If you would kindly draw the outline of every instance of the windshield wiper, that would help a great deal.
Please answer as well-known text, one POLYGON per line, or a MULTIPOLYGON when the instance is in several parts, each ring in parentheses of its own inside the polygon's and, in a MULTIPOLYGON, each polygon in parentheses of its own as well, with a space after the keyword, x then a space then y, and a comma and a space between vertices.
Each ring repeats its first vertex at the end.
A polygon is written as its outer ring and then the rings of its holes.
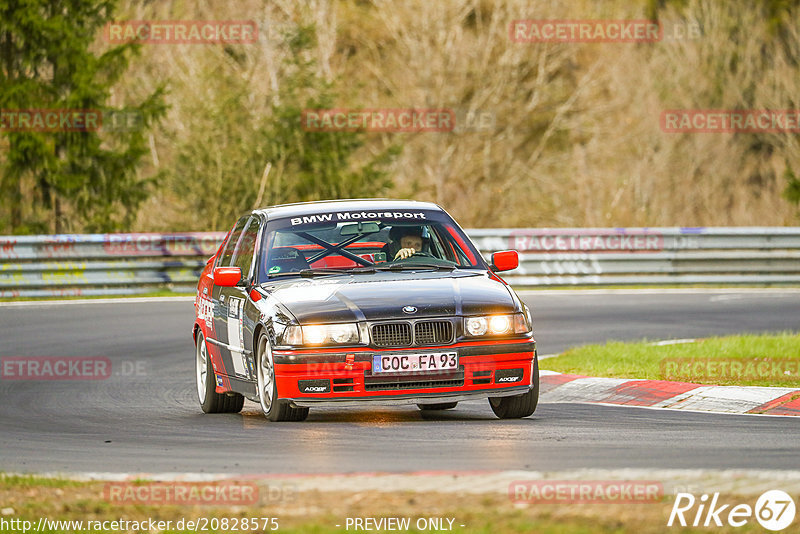
POLYGON ((292 276, 308 277, 332 275, 373 273, 380 271, 430 270, 444 270, 451 271, 457 268, 453 265, 441 265, 425 263, 401 263, 399 264, 382 264, 359 267, 338 269, 334 268, 315 268, 304 269, 296 271, 283 272, 268 274, 269 278, 292 276))
POLYGON ((269 279, 270 278, 294 275, 294 276, 309 277, 329 275, 335 275, 370 272, 375 272, 375 269, 371 266, 367 267, 339 269, 333 268, 312 268, 295 271, 284 272, 268 274, 269 279))
POLYGON ((448 270, 448 271, 456 269, 456 265, 447 265, 424 263, 401 263, 397 264, 393 264, 384 266, 378 266, 375 268, 382 270, 396 271, 407 270, 429 269, 440 270, 448 270))
POLYGON ((346 272, 359 274, 368 273, 374 273, 378 271, 373 263, 372 265, 366 266, 357 267, 346 269, 346 272))
POLYGON ((319 275, 338 274, 342 274, 344 270, 338 269, 303 269, 298 271, 292 271, 273 273, 268 274, 269 279, 270 278, 289 276, 294 276, 311 277, 319 275))

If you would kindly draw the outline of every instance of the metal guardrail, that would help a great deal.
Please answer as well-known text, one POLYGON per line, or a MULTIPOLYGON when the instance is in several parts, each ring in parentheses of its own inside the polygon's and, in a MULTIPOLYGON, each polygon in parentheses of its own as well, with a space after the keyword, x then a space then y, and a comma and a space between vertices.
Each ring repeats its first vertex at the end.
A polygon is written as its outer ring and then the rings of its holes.
POLYGON ((214 254, 224 236, 224 232, 203 233, 143 234, 103 234, 32 236, 0 236, 0 297, 87 296, 146 293, 161 289, 170 289, 178 293, 191 293, 208 258, 214 254))
MULTIPOLYGON (((800 227, 734 227, 730 228, 647 228, 475 229, 466 231, 486 257, 498 250, 515 249, 520 252, 520 268, 503 274, 504 279, 517 286, 713 284, 800 284, 800 227)), ((225 233, 55 235, 51 236, 0 236, 0 297, 81 296, 144 293, 167 288, 179 293, 191 293, 207 258, 214 253, 225 233)))
POLYGON ((511 248, 520 251, 520 268, 502 276, 511 284, 521 286, 564 285, 775 284, 800 284, 800 227, 708 227, 704 228, 617 228, 521 229, 480 229, 467 232, 485 256, 494 251, 511 248))

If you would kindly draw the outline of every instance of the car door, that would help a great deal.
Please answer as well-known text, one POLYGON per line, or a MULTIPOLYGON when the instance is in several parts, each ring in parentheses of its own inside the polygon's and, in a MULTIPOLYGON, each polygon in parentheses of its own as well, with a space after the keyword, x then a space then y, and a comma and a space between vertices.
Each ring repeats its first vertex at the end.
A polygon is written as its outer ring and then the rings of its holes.
POLYGON ((235 287, 219 287, 219 300, 224 303, 224 313, 220 314, 221 325, 218 330, 225 338, 221 353, 228 375, 244 380, 254 380, 254 373, 252 353, 252 339, 258 314, 248 296, 250 284, 254 277, 254 258, 262 224, 260 217, 255 215, 248 217, 239 237, 229 257, 222 258, 228 263, 220 266, 240 267, 244 285, 235 287))
MULTIPOLYGON (((215 284, 212 290, 213 324, 213 336, 209 336, 209 341, 214 344, 220 355, 226 375, 232 375, 233 371, 228 346, 228 316, 229 312, 227 298, 226 289, 215 284)), ((246 216, 239 219, 230 233, 228 238, 215 263, 215 267, 231 266, 236 246, 250 217, 246 216)))

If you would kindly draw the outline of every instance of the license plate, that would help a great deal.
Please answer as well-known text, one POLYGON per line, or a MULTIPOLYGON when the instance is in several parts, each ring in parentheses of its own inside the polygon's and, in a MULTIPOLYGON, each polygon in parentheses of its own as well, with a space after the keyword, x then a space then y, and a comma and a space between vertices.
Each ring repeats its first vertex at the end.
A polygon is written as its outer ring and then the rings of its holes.
POLYGON ((414 353, 389 354, 379 354, 373 355, 373 361, 372 370, 373 374, 394 373, 405 373, 450 370, 458 369, 458 356, 456 352, 437 352, 433 353, 413 354, 414 353))

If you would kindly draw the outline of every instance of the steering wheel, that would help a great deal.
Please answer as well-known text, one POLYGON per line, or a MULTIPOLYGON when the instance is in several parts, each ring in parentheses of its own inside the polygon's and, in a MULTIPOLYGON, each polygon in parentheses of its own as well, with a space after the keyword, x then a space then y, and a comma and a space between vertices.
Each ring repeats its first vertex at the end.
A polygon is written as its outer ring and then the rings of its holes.
POLYGON ((392 261, 406 261, 414 257, 424 257, 433 258, 435 257, 430 254, 425 252, 416 252, 411 255, 411 256, 404 258, 399 258, 392 261))

